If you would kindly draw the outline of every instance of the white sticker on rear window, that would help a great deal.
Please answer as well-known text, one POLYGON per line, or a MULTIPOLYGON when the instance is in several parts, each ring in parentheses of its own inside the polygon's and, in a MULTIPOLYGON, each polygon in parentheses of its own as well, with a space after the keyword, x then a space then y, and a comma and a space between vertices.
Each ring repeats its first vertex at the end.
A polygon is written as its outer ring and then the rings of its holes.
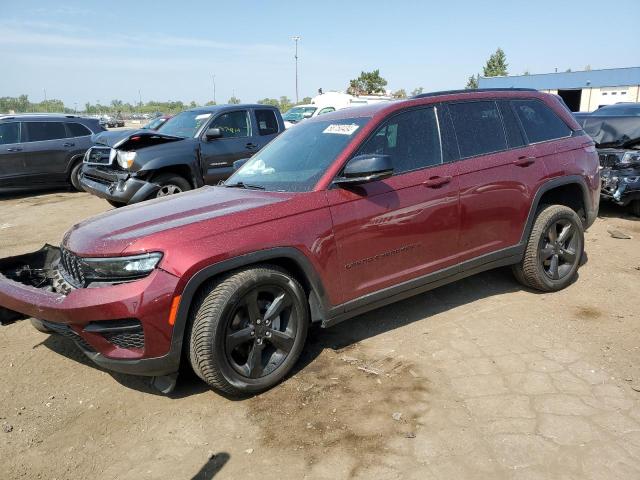
POLYGON ((351 135, 360 127, 354 124, 332 124, 327 127, 322 133, 338 134, 347 135, 351 135))
POLYGON ((212 115, 209 113, 205 114, 201 114, 196 116, 195 119, 197 120, 206 119, 210 117, 212 115))

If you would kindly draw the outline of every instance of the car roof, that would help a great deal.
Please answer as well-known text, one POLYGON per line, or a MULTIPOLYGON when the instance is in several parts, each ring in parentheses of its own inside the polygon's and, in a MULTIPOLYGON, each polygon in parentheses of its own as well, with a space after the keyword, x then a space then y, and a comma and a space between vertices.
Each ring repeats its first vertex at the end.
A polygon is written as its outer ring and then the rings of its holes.
POLYGON ((18 114, 8 114, 0 115, 0 121, 13 120, 21 120, 23 121, 28 120, 49 121, 70 119, 83 120, 97 120, 90 117, 83 116, 70 114, 62 114, 40 113, 20 113, 18 114))
POLYGON ((223 111, 240 109, 244 108, 261 109, 276 109, 278 108, 270 105, 258 104, 223 104, 219 105, 196 107, 185 111, 199 112, 206 113, 218 113, 223 111))

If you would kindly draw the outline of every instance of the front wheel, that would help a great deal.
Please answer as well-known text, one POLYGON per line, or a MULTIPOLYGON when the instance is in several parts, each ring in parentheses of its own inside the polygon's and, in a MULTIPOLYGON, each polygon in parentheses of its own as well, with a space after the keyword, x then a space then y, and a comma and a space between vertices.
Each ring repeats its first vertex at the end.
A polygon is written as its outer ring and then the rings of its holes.
POLYGON ((82 168, 82 161, 78 161, 72 168, 70 174, 70 182, 74 189, 78 191, 84 191, 84 190, 80 182, 79 176, 82 168))
POLYGON ((159 198, 191 190, 191 186, 185 178, 175 174, 162 174, 153 179, 153 182, 159 185, 159 188, 155 194, 151 195, 150 198, 159 198))
POLYGON ((526 286, 546 292, 561 290, 570 284, 573 280, 579 267, 584 248, 584 228, 581 220, 573 210, 563 205, 552 205, 544 208, 537 215, 527 243, 525 253, 522 261, 513 267, 514 274, 519 281, 526 286))
POLYGON ((281 381, 290 371, 301 354, 306 339, 309 320, 308 307, 304 291, 298 282, 286 271, 276 266, 265 265, 236 271, 203 289, 194 304, 189 337, 189 358, 193 369, 199 377, 215 389, 232 396, 241 396, 255 394, 269 389, 281 381))

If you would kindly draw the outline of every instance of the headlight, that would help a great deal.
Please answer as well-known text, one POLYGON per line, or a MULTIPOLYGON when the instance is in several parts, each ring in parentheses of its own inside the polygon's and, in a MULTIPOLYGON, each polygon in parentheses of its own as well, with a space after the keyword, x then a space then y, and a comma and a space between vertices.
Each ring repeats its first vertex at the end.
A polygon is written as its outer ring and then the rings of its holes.
POLYGON ((620 164, 627 165, 638 163, 640 163, 640 152, 625 152, 620 161, 620 164))
POLYGON ((77 258, 82 263, 84 275, 87 280, 100 281, 123 281, 145 277, 153 271, 162 257, 162 253, 157 252, 132 256, 105 258, 77 258))
POLYGON ((136 152, 130 151, 117 151, 117 161, 120 166, 124 169, 128 169, 132 166, 134 161, 136 157, 136 152))

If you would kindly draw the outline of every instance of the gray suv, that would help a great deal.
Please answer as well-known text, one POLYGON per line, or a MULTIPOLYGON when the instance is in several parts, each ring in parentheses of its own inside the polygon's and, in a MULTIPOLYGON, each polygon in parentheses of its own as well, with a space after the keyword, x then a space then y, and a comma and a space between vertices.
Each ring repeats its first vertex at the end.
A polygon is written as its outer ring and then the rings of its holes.
POLYGON ((104 131, 98 119, 88 118, 70 115, 38 114, 0 115, 0 193, 22 190, 53 187, 71 184, 76 189, 81 190, 78 177, 84 154, 93 144, 92 135, 104 131))

